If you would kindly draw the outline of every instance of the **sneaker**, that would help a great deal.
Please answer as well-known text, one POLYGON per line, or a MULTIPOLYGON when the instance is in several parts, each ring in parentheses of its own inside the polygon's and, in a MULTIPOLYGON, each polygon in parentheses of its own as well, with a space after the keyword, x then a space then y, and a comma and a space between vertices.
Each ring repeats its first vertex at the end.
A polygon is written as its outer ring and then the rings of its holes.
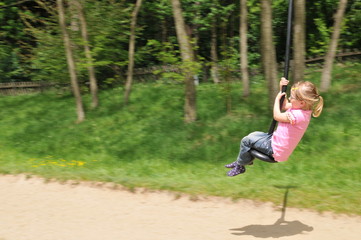
POLYGON ((237 166, 237 161, 233 162, 224 166, 227 168, 233 168, 237 166))
POLYGON ((247 169, 243 166, 237 165, 237 166, 233 168, 233 169, 228 172, 227 171, 227 176, 231 177, 244 173, 246 170, 247 169))

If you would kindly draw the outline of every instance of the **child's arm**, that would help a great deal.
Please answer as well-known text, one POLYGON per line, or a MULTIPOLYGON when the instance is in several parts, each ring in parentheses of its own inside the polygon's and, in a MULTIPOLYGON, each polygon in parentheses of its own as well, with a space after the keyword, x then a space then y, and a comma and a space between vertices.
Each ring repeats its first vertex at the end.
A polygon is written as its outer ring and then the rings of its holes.
POLYGON ((273 114, 274 119, 279 122, 286 122, 290 123, 290 121, 288 113, 282 113, 280 109, 280 100, 283 95, 284 97, 286 93, 283 93, 279 92, 278 95, 277 95, 274 103, 273 114))

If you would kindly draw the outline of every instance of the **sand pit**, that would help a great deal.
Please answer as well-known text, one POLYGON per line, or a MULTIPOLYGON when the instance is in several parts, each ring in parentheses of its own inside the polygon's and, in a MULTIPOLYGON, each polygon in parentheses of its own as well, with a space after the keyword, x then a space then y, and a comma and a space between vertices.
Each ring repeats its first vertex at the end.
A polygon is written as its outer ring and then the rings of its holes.
POLYGON ((181 196, 174 193, 164 192, 153 192, 142 189, 131 192, 120 188, 114 189, 112 185, 104 185, 93 183, 61 183, 53 181, 47 182, 40 178, 34 177, 28 179, 23 175, 14 176, 6 175, 0 177, 0 240, 237 240, 270 239, 277 238, 291 240, 344 240, 358 240, 361 235, 361 217, 354 217, 330 214, 320 214, 312 211, 287 208, 285 212, 280 211, 282 206, 276 207, 269 203, 257 203, 247 200, 242 200, 234 202, 228 199, 213 197, 201 198, 196 201, 192 200, 187 196, 181 196))

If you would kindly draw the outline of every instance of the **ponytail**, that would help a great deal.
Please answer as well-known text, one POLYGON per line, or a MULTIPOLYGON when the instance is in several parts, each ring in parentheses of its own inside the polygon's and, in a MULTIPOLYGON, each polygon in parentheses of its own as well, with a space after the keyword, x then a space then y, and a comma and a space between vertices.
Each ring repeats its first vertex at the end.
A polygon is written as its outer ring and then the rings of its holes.
POLYGON ((321 116, 320 115, 323 109, 323 103, 324 105, 323 97, 319 95, 318 96, 319 101, 316 103, 314 109, 313 107, 313 111, 312 115, 315 117, 321 116))

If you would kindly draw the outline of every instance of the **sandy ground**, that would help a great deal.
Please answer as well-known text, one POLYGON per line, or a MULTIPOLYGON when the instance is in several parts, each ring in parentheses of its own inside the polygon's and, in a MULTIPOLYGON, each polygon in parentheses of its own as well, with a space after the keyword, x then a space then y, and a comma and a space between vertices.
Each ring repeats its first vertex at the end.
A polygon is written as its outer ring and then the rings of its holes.
POLYGON ((153 192, 140 189, 133 193, 121 188, 115 189, 110 185, 102 185, 94 183, 72 183, 46 182, 42 179, 33 177, 29 179, 22 175, 16 176, 0 176, 0 240, 214 240, 243 240, 280 238, 294 240, 356 240, 361 238, 361 217, 356 217, 328 214, 320 214, 310 211, 289 208, 275 207, 269 203, 257 203, 246 200, 233 202, 228 199, 211 197, 193 201, 187 196, 180 196, 173 193, 163 192, 153 192))

